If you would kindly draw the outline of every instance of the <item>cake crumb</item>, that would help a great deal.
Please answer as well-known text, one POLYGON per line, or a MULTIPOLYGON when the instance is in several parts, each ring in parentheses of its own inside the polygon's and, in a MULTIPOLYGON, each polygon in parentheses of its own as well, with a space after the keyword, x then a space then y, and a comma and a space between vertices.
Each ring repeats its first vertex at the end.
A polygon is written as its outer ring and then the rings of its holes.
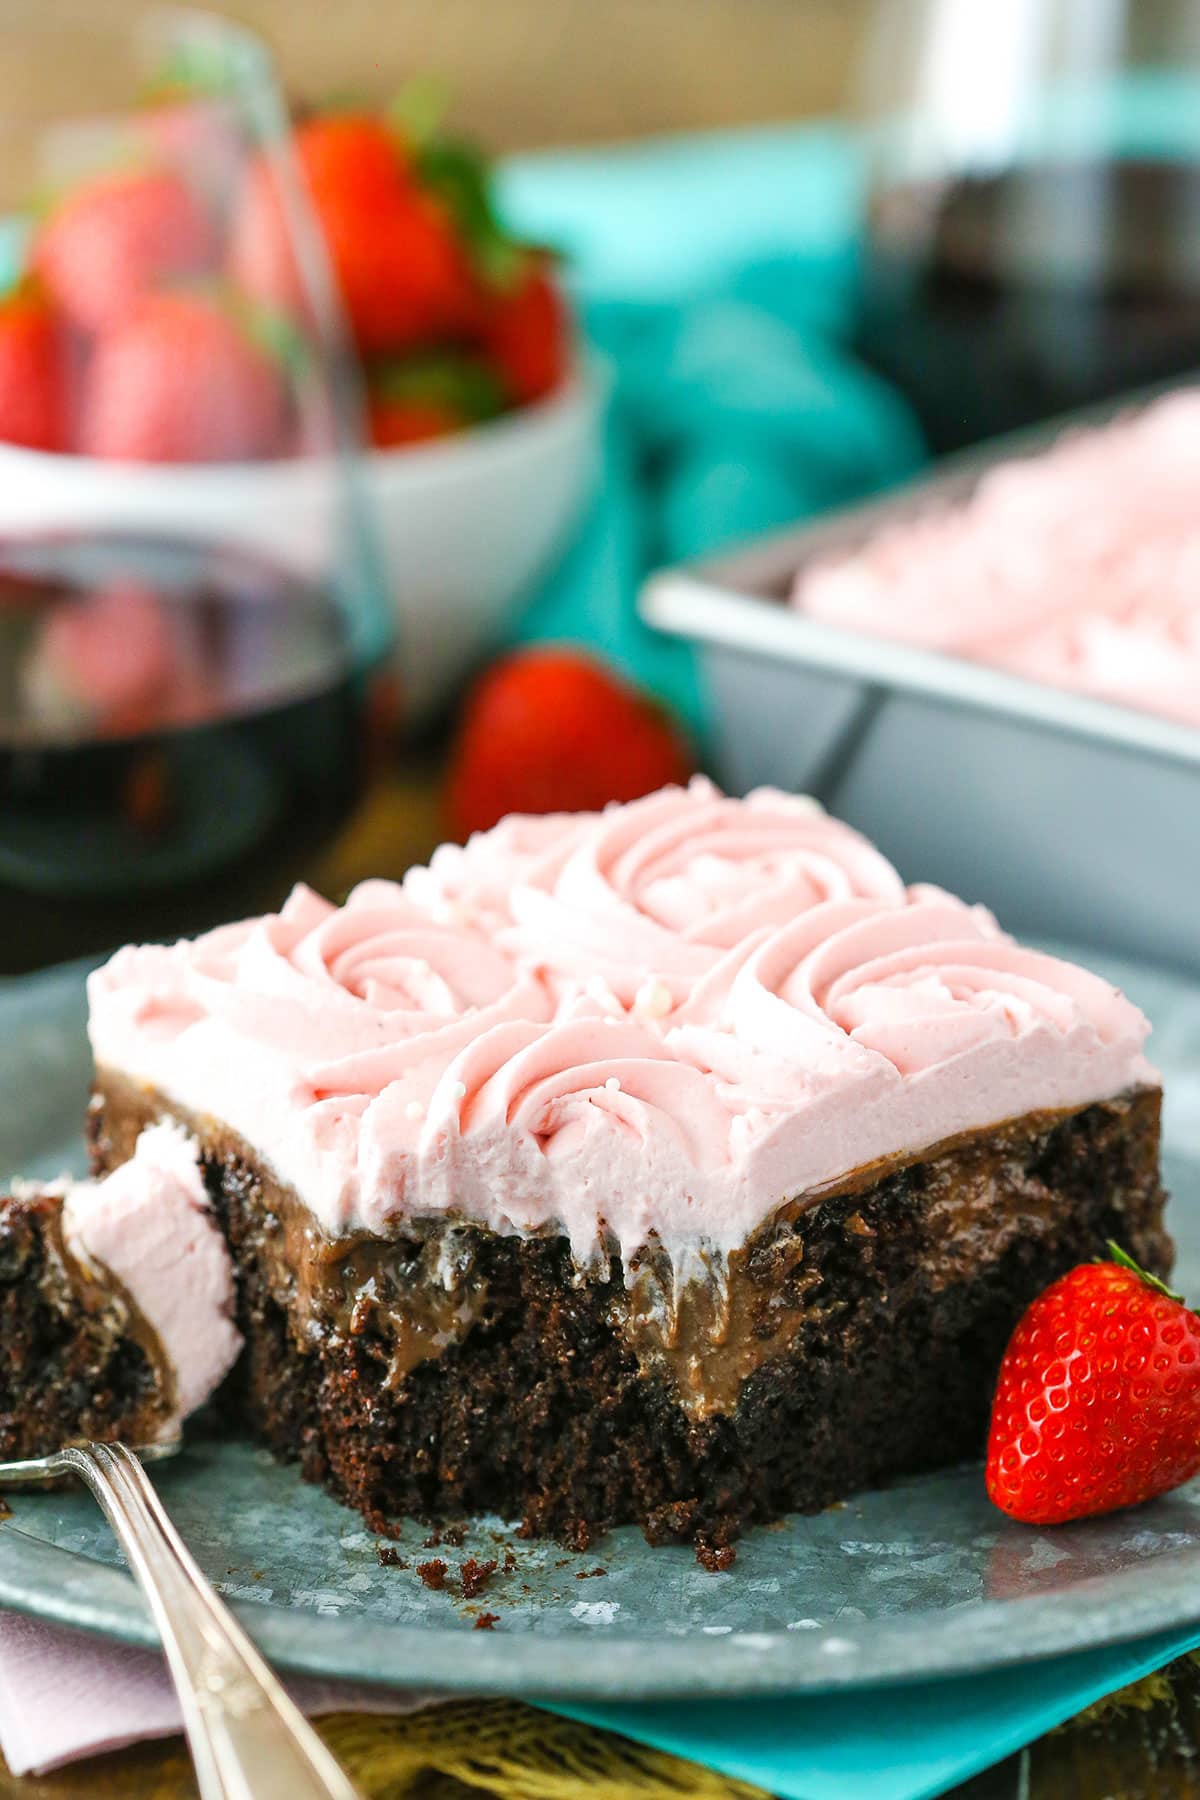
POLYGON ((449 1523, 434 1527, 423 1541, 423 1548, 436 1548, 446 1545, 453 1547, 459 1547, 463 1544, 467 1529, 463 1523, 449 1523))
POLYGON ((500 1615, 489 1611, 484 1611, 477 1616, 474 1622, 473 1629, 478 1630, 493 1630, 500 1621, 500 1615))
POLYGON ((442 1591, 445 1586, 448 1566, 444 1560, 439 1558, 416 1564, 416 1571, 425 1587, 433 1591, 442 1591))
POLYGON ((406 1569, 410 1566, 408 1560, 402 1556, 397 1548, 390 1544, 378 1544, 376 1552, 378 1561, 381 1566, 406 1569))
POLYGON ((518 1561, 511 1547, 506 1547, 504 1553, 502 1567, 504 1573, 509 1574, 515 1572, 518 1566, 518 1561))
POLYGON ((697 1507, 695 1500, 682 1500, 664 1504, 653 1511, 642 1527, 648 1543, 656 1547, 673 1540, 685 1539, 690 1535, 694 1524, 697 1507))
POLYGON ((695 1556, 698 1564, 710 1572, 722 1572, 729 1569, 736 1559, 736 1550, 732 1544, 715 1544, 702 1534, 695 1541, 695 1556))
POLYGON ((592 1569, 577 1571, 575 1578, 580 1581, 591 1578, 605 1576, 607 1572, 606 1568, 602 1566, 597 1566, 592 1569))
POLYGON ((484 1591, 497 1567, 496 1559, 479 1562, 475 1557, 468 1557, 460 1566, 460 1576, 463 1598, 472 1599, 484 1591))

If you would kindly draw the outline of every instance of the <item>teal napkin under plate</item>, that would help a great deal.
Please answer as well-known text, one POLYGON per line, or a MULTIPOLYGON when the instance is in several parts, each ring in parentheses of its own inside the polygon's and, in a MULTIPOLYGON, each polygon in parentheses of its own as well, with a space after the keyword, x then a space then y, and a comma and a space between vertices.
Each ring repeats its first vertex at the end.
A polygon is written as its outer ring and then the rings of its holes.
MULTIPOLYGON (((637 622, 634 604, 638 581, 654 565, 687 557, 879 489, 918 469, 925 455, 918 428, 902 399, 855 360, 848 347, 862 192, 862 143, 846 128, 818 126, 756 130, 517 158, 501 170, 503 204, 514 225, 563 250, 587 337, 613 365, 614 390, 605 438, 605 481, 572 550, 524 615, 518 636, 591 642, 672 703, 702 732, 704 701, 687 651, 656 638, 637 622)), ((952 1681, 803 1698, 560 1709, 798 1800, 926 1800, 996 1762, 1094 1701, 1200 1644, 1200 1625, 1117 1647, 952 1681)))
POLYGON ((1100 1699, 1200 1645, 1200 1627, 1154 1636, 1129 1644, 1026 1665, 983 1676, 798 1699, 768 1699, 717 1703, 556 1709, 757 1785, 786 1800, 928 1800, 996 1763, 1100 1699))

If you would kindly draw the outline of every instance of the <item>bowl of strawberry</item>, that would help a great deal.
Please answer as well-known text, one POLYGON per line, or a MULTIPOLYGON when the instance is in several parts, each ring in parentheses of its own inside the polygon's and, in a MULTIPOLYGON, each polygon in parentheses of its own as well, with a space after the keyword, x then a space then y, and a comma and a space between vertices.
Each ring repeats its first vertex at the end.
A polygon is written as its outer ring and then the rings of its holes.
POLYGON ((295 120, 287 140, 266 148, 242 142, 220 105, 173 98, 144 107, 100 164, 57 184, 23 227, 0 307, 0 529, 114 529, 201 537, 264 553, 309 576, 327 562, 335 512, 376 538, 378 565, 395 605, 410 716, 432 711, 494 637, 565 541, 593 473, 601 383, 578 351, 553 255, 517 239, 497 217, 489 166, 473 145, 393 112, 337 111, 295 120))

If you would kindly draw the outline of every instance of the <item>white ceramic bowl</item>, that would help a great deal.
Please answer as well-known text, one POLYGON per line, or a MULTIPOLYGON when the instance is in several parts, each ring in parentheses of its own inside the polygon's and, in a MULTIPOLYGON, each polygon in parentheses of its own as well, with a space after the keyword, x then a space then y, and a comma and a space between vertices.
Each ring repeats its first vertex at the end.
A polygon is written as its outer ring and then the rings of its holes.
MULTIPOLYGON (((374 517, 386 578, 396 607, 408 716, 418 722, 445 699, 464 670, 487 649, 563 547, 596 472, 600 415, 607 386, 602 369, 584 364, 561 389, 544 401, 451 439, 393 451, 370 451, 358 463, 361 486, 374 517)), ((325 569, 343 485, 328 459, 232 465, 142 465, 44 453, 0 443, 0 532, 68 529, 166 532, 253 548, 305 574, 325 569)))
POLYGON ((365 463, 365 478, 392 590, 399 609, 405 687, 414 715, 424 715, 449 693, 460 674, 486 650, 563 549, 598 471, 600 417, 608 386, 603 370, 595 364, 581 366, 567 385, 547 399, 460 436, 409 449, 370 452, 365 463))

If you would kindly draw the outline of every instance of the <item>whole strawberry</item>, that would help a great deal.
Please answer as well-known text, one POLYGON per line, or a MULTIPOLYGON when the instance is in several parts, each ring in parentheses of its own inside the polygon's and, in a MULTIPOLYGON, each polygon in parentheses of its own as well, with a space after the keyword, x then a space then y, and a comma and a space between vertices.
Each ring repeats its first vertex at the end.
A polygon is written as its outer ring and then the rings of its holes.
POLYGON ((60 322, 42 296, 22 287, 0 302, 0 440, 38 450, 58 452, 68 449, 68 387, 65 350, 60 322))
MULTIPOLYGON (((400 139, 384 121, 362 114, 336 114, 312 118, 297 128, 293 147, 321 230, 356 343, 363 354, 398 353, 457 332, 477 311, 476 284, 447 208, 439 198, 420 187, 400 139)), ((300 289, 273 169, 264 161, 250 170, 233 230, 229 274, 255 300, 293 313, 298 308, 300 289)))
POLYGON ((72 190, 48 218, 35 237, 31 263, 60 311, 76 328, 89 333, 109 330, 126 320, 148 292, 164 284, 211 269, 216 253, 216 239, 210 215, 185 180, 171 171, 150 169, 109 173, 72 190))
POLYGON ((1008 1515, 1030 1524, 1061 1523, 1139 1503, 1170 1490, 1200 1472, 1200 1319, 1156 1279, 1144 1273, 1114 1245, 1109 1245, 1112 1261, 1081 1265, 1054 1284, 1031 1305, 1016 1328, 1002 1362, 993 1408, 986 1469, 988 1495, 1008 1515))
POLYGON ((242 321, 213 298, 202 294, 177 293, 151 296, 121 327, 99 340, 84 376, 80 436, 83 453, 116 460, 154 463, 240 461, 271 457, 286 451, 288 388, 276 360, 252 336, 242 321))
POLYGON ((508 655, 483 676, 469 696, 451 762, 446 798, 450 824, 460 836, 490 827, 508 812, 542 813, 599 809, 610 801, 632 800, 667 784, 685 782, 695 765, 669 716, 593 658, 570 648, 531 648, 508 655))

